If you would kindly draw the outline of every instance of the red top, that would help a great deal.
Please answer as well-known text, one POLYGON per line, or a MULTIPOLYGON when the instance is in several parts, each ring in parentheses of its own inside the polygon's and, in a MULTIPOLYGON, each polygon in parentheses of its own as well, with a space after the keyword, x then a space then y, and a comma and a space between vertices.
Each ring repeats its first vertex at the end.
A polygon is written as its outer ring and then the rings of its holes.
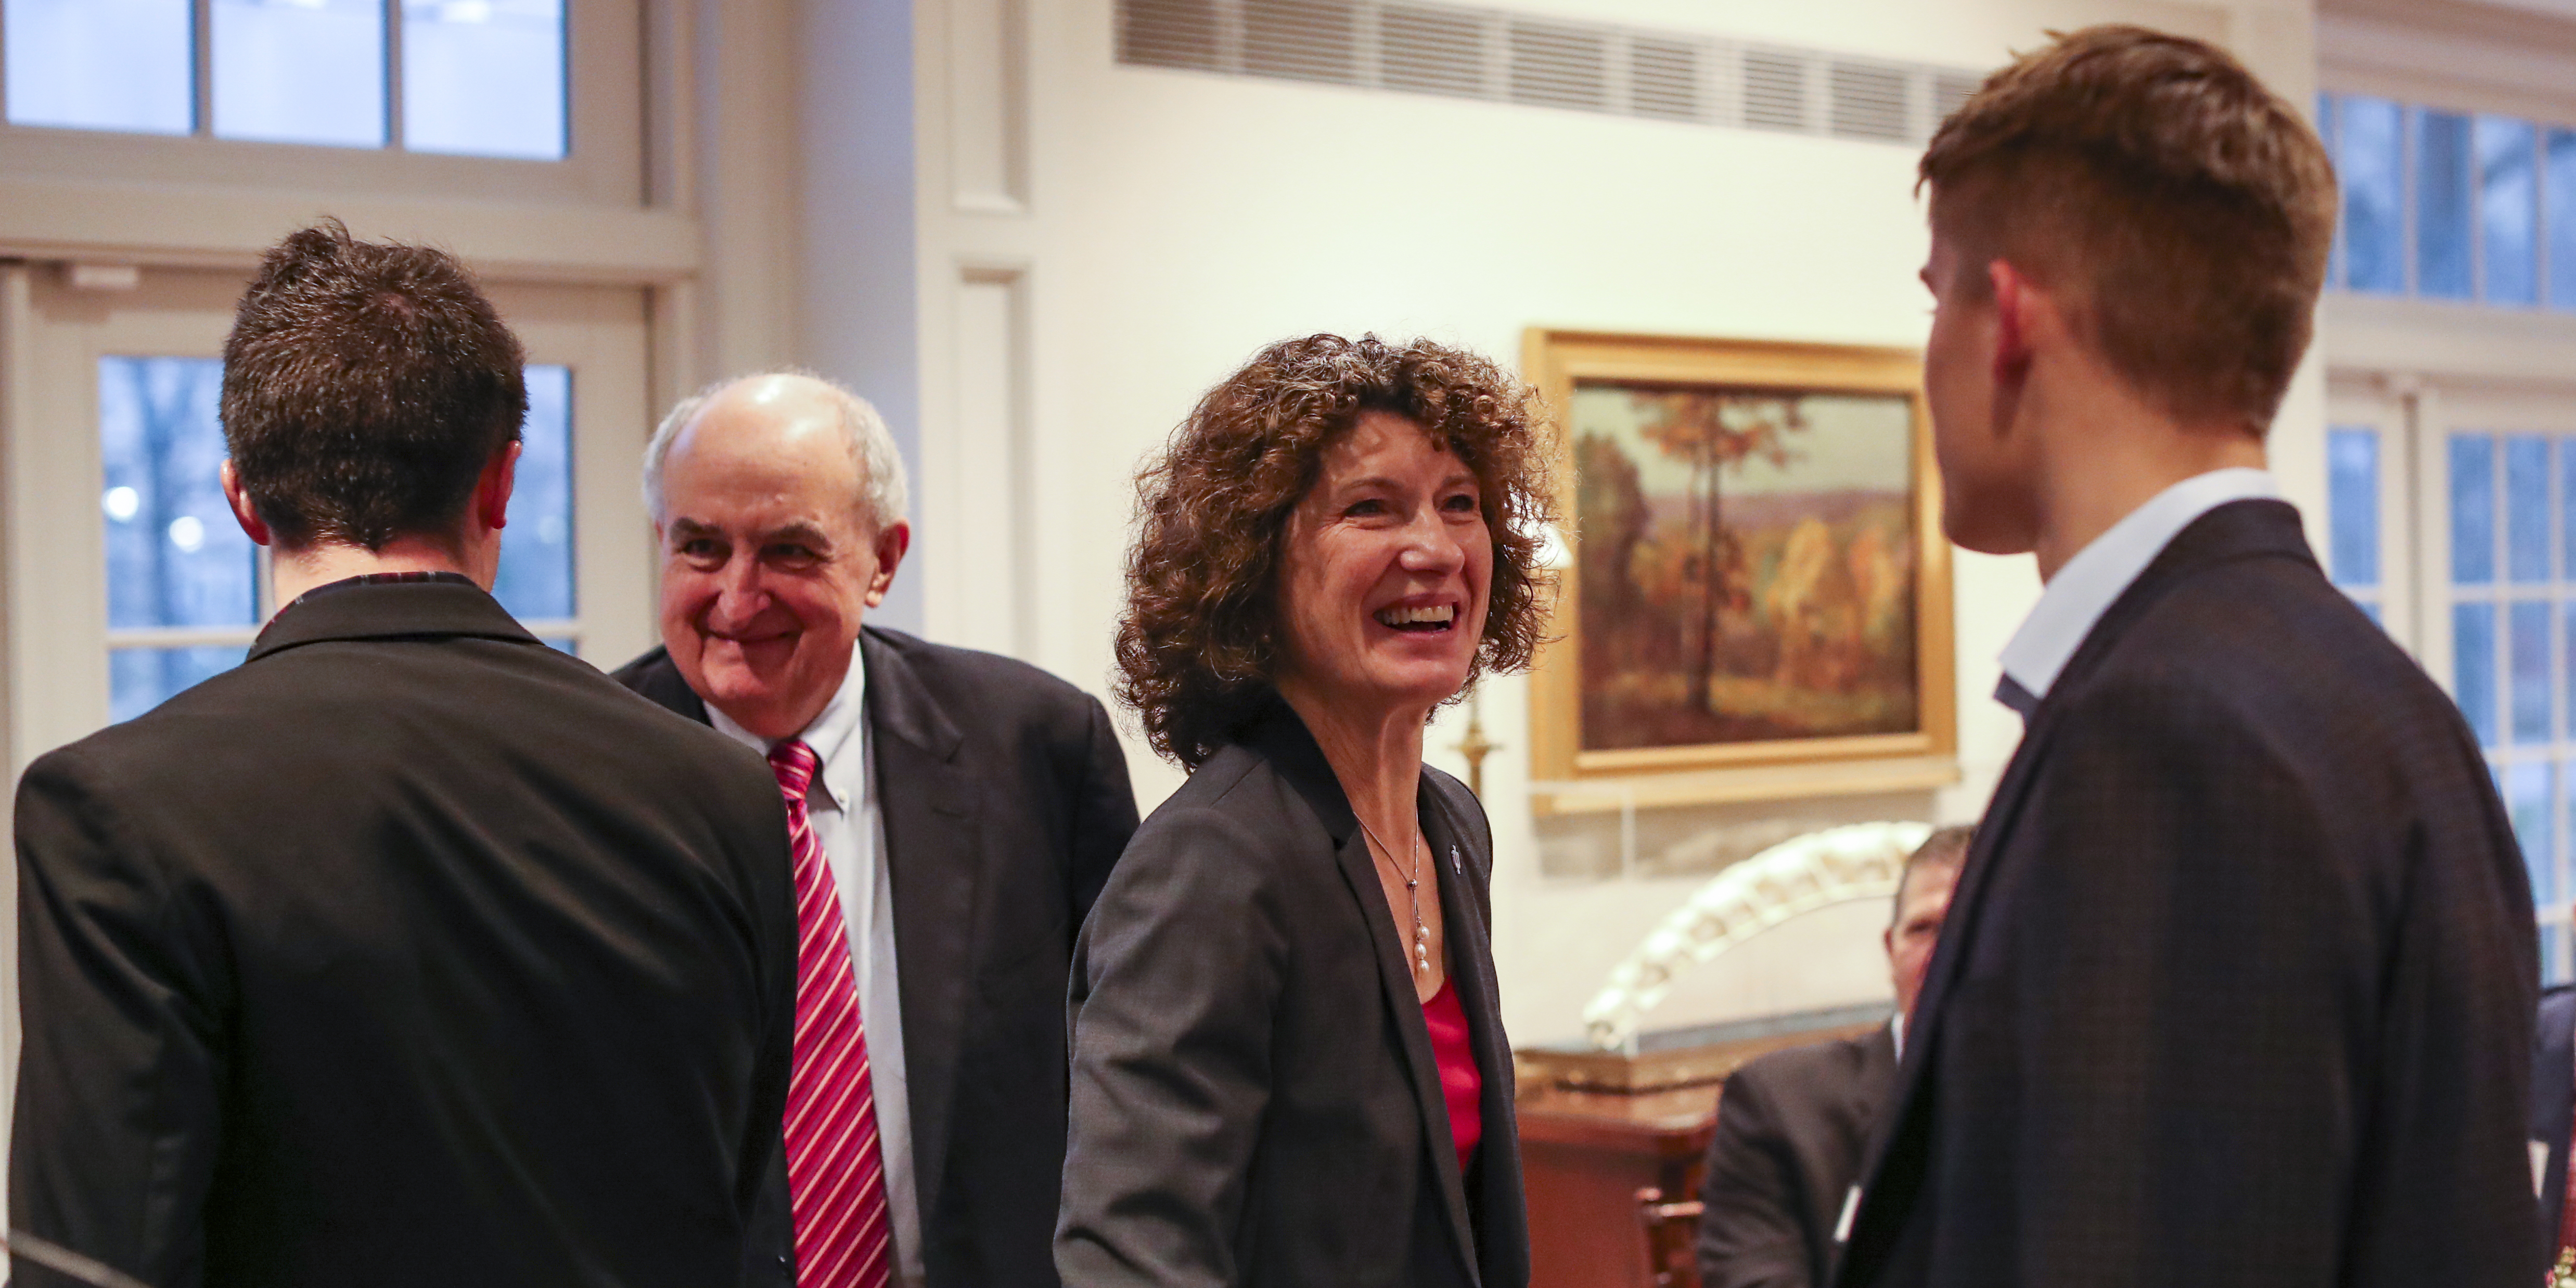
POLYGON ((1481 1075, 1473 1052, 1468 1021, 1452 981, 1445 980, 1439 991, 1424 1005, 1425 1019, 1439 1074, 1462 1177, 1467 1173, 1481 1138, 1481 1075))

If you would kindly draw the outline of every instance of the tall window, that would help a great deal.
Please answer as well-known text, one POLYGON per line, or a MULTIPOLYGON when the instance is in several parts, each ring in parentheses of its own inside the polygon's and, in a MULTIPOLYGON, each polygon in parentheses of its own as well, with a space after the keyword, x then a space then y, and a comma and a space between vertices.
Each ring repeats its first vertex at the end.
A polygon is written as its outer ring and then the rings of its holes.
POLYGON ((2336 425, 2328 438, 2327 559, 2331 578, 2379 620, 2392 581, 2412 577, 2425 588, 2417 643, 2455 699, 2493 775, 2526 860, 2534 903, 2541 918, 2544 978, 2554 983, 2576 978, 2576 943, 2571 943, 2568 906, 2576 897, 2576 428, 2554 432, 2482 429, 2473 417, 2452 424, 2424 423, 2387 431, 2368 425, 2336 425), (2382 454, 2405 460, 2407 438, 2425 442, 2412 456, 2439 479, 2438 489, 2419 490, 2432 531, 2419 542, 2393 543, 2382 526, 2387 486, 2405 481, 2382 477, 2382 454), (2391 548, 2436 550, 2431 568, 2390 567, 2391 548))
MULTIPOLYGON (((2571 895, 2564 844, 2569 763, 2576 754, 2576 713, 2569 712, 2569 650, 2576 636, 2576 591, 2569 585, 2576 526, 2564 512, 2576 497, 2576 437, 2454 431, 2447 437, 2450 551, 2448 575, 2454 695, 2492 766, 2529 866, 2535 903, 2547 910, 2562 907, 2571 895)), ((2547 942, 2548 972, 2555 979, 2567 973, 2565 930, 2554 929, 2547 942)))
POLYGON ((7 121, 21 125, 556 161, 569 153, 564 0, 6 0, 0 6, 7 121))

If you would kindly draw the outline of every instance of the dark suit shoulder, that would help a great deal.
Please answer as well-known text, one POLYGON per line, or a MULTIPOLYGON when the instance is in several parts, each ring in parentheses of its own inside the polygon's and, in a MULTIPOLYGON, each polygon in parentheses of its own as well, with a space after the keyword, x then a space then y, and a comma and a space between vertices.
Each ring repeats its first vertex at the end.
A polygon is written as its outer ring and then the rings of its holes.
POLYGON ((1777 1050, 1753 1058, 1727 1076, 1724 1095, 1748 1089, 1764 1092, 1783 1090, 1812 1097, 1818 1094, 1845 1094, 1868 1074, 1878 1048, 1888 1048, 1888 1064, 1892 1070, 1892 1051, 1886 1029, 1880 1028, 1855 1036, 1777 1050))
POLYGON ((996 653, 930 642, 897 630, 867 626, 865 635, 894 653, 948 710, 981 713, 985 718, 1018 716, 1086 719, 1098 701, 1076 685, 1036 665, 996 653))
POLYGON ((1237 744, 1223 747, 1189 774, 1185 782, 1142 822, 1131 845, 1180 824, 1194 813, 1211 813, 1260 822, 1275 836, 1277 825, 1294 822, 1310 825, 1317 837, 1325 837, 1324 829, 1292 789, 1258 753, 1237 744))
POLYGON ((2428 720, 2463 731, 2453 705, 2409 655, 2307 561, 2274 555, 2233 558, 2179 576, 2115 640, 2070 696, 2079 700, 2099 687, 2147 685, 2196 704, 2216 703, 2258 714, 2331 705, 2355 720, 2428 720))
POLYGON ((2570 1045, 2571 1034, 2576 1034, 2576 985, 2557 985, 2542 991, 2538 1007, 2538 1031, 2544 1044, 2554 1043, 2563 1049, 2570 1045))
POLYGON ((704 702, 688 685, 669 656, 666 647, 657 646, 609 674, 611 679, 659 706, 701 724, 709 723, 704 702))

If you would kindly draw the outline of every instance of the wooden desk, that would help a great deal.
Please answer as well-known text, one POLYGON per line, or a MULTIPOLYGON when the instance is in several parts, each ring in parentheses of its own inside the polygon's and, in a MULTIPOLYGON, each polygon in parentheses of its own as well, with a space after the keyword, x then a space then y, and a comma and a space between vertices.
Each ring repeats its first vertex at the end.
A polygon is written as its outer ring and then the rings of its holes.
POLYGON ((1615 1058, 1592 1055, 1569 1057, 1544 1051, 1520 1052, 1518 1119, 1530 1218, 1534 1288, 1651 1288, 1636 1195, 1642 1187, 1658 1188, 1667 1200, 1695 1199, 1723 1083, 1715 1081, 1758 1054, 1863 1033, 1875 1024, 1857 1024, 1775 1035, 1640 1057, 1602 1075, 1615 1058), (1630 1091, 1573 1089, 1560 1084, 1570 1078, 1591 1083, 1652 1084, 1659 1065, 1697 1080, 1683 1086, 1630 1091))

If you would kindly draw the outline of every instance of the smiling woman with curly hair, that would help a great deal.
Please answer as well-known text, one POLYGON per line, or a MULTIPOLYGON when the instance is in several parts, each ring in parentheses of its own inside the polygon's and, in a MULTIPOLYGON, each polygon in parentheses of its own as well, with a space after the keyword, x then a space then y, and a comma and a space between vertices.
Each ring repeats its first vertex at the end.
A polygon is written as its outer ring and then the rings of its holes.
POLYGON ((1547 613, 1539 534, 1552 518, 1551 441, 1533 394, 1486 359, 1448 346, 1317 335, 1273 344, 1203 398, 1140 483, 1140 523, 1118 641, 1121 698, 1137 710, 1155 749, 1191 768, 1191 779, 1138 831, 1082 930, 1073 965, 1071 1127, 1056 1259, 1065 1283, 1525 1285, 1528 1260, 1508 1042, 1501 1029, 1487 922, 1490 833, 1480 804, 1455 779, 1421 764, 1425 723, 1482 672, 1526 667, 1547 613))

